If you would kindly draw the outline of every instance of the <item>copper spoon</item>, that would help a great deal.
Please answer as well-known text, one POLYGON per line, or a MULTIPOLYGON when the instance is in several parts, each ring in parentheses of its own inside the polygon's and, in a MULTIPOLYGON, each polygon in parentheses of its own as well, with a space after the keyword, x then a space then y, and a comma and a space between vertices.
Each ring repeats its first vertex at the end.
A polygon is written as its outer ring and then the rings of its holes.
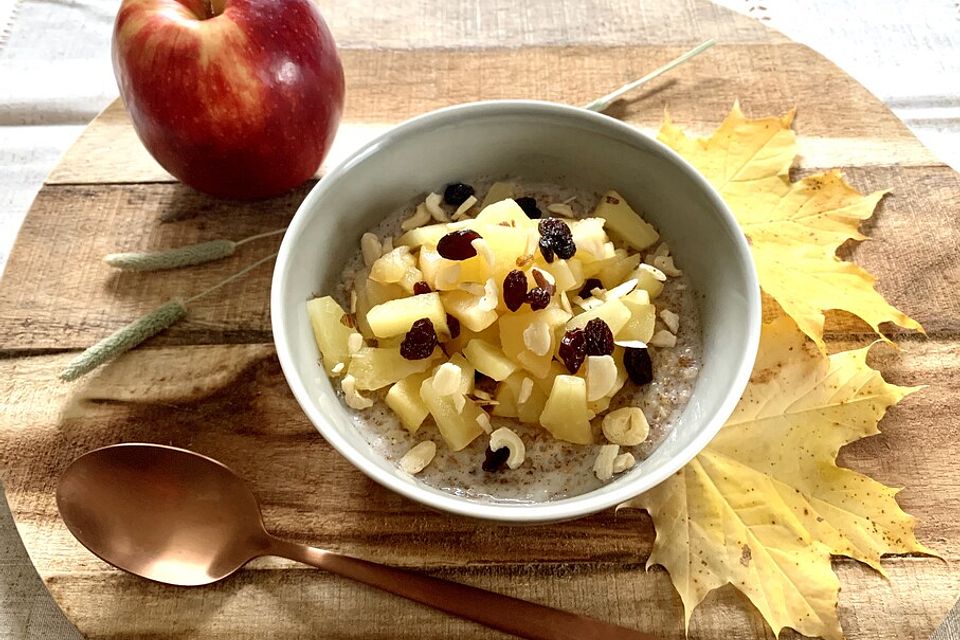
POLYGON ((229 576, 255 557, 274 555, 311 565, 508 633, 537 640, 576 639, 653 640, 652 636, 582 616, 458 583, 278 539, 265 532, 257 498, 239 476, 218 461, 186 450, 162 445, 133 443, 109 446, 88 453, 75 460, 61 475, 57 491, 58 509, 69 530, 93 553, 112 565, 139 576, 167 584, 189 586, 209 584, 229 576))

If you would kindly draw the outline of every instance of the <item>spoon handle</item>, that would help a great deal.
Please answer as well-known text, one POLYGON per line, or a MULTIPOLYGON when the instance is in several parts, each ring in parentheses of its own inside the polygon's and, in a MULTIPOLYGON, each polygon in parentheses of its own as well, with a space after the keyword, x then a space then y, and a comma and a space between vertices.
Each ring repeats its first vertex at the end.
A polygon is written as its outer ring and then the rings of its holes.
POLYGON ((395 594, 495 629, 533 640, 654 640, 653 636, 583 616, 478 588, 319 549, 274 538, 268 553, 307 564, 395 594))

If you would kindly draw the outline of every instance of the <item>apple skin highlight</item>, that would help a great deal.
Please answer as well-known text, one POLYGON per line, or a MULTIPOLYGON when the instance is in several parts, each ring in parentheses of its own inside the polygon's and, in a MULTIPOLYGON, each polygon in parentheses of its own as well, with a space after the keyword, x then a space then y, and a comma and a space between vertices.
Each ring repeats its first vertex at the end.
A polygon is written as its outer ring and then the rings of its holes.
POLYGON ((212 5, 196 0, 124 0, 115 21, 112 50, 114 68, 120 92, 141 141, 161 166, 184 183, 207 194, 230 199, 255 199, 278 195, 301 184, 316 172, 332 143, 343 110, 344 75, 333 37, 311 0, 230 0, 212 5))

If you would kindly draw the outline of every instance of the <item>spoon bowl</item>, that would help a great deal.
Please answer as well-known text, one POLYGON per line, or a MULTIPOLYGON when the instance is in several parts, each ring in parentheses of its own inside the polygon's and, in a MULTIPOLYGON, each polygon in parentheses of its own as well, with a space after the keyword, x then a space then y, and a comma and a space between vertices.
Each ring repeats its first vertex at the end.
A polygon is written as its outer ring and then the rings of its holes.
POLYGON ((258 499, 240 477, 218 461, 189 451, 163 445, 132 443, 109 446, 87 453, 70 464, 60 477, 56 498, 64 523, 82 544, 101 559, 123 570, 159 582, 182 586, 206 585, 231 575, 254 557, 273 555, 299 561, 517 636, 541 640, 653 640, 649 635, 584 616, 417 573, 274 538, 264 530, 258 499))
POLYGON ((106 562, 142 577, 174 585, 189 586, 208 584, 229 576, 250 560, 265 553, 267 534, 262 526, 260 509, 255 495, 231 470, 215 460, 196 454, 184 455, 183 450, 160 445, 122 444, 93 451, 75 460, 62 474, 57 492, 57 504, 66 526, 83 545, 106 562))

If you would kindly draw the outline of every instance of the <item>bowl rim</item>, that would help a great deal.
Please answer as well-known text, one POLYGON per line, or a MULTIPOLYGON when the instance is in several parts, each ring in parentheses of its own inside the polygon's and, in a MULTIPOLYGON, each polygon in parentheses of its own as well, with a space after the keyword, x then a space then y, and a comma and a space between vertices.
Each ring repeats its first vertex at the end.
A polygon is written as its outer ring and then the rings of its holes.
POLYGON ((324 175, 305 197, 288 225, 276 259, 271 285, 271 323, 274 343, 283 374, 296 400, 312 424, 334 449, 372 480, 405 497, 435 509, 458 515, 499 522, 533 524, 573 519, 601 511, 635 497, 656 486, 687 464, 712 440, 734 410, 749 380, 757 355, 762 320, 759 282, 747 241, 733 214, 706 178, 680 155, 656 139, 615 118, 574 106, 540 100, 489 100, 453 105, 418 115, 399 124, 364 144, 324 175), (297 374, 294 356, 285 327, 288 310, 283 307, 283 292, 292 269, 293 244, 309 218, 309 213, 335 183, 350 172, 353 167, 385 148, 438 126, 477 116, 532 115, 586 120, 590 124, 608 128, 649 147, 677 165, 705 194, 728 226, 737 232, 732 235, 737 256, 745 268, 748 279, 746 306, 749 311, 744 357, 734 377, 727 386, 726 397, 695 438, 655 472, 641 475, 602 495, 593 491, 550 502, 509 504, 474 501, 453 494, 433 493, 372 463, 341 436, 311 399, 303 382, 297 374))

